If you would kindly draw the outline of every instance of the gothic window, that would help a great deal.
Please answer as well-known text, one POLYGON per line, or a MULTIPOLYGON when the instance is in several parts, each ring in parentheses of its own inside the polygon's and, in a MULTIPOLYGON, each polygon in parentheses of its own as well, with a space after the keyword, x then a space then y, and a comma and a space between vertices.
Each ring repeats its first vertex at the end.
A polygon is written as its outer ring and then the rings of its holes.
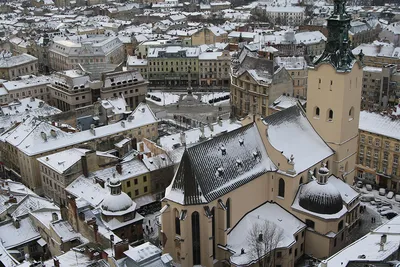
POLYGON ((180 223, 179 214, 178 210, 175 209, 175 231, 176 235, 181 235, 180 223))
POLYGON ((278 196, 283 197, 284 197, 285 193, 285 181, 281 178, 280 177, 279 184, 278 196))
POLYGON ((192 235, 193 255, 193 265, 200 265, 201 263, 200 250, 200 230, 199 213, 197 212, 193 212, 191 217, 192 221, 192 235))
POLYGON ((353 120, 354 118, 354 107, 351 107, 349 111, 349 120, 353 120))
POLYGON ((231 226, 231 201, 229 197, 226 202, 226 227, 228 230, 231 226))
POLYGON ((314 116, 317 117, 321 116, 320 115, 320 108, 319 107, 315 107, 315 112, 314 116))
POLYGON ((301 177, 299 181, 299 185, 303 184, 303 177, 301 177))
POLYGON ((332 121, 333 119, 333 110, 329 109, 328 112, 328 121, 332 121))

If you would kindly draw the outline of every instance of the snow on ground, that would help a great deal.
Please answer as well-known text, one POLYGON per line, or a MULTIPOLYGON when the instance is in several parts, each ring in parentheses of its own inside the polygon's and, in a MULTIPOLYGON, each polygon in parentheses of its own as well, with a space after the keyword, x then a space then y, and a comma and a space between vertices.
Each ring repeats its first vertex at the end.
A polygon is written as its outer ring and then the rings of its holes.
POLYGON ((159 230, 159 226, 158 222, 160 215, 160 213, 158 212, 154 212, 156 213, 146 215, 143 220, 143 228, 144 232, 145 240, 149 241, 155 244, 155 245, 159 245, 158 244, 153 242, 158 239, 159 230), (153 231, 150 230, 153 229, 153 231))
MULTIPOLYGON (((385 194, 385 196, 383 196, 379 195, 379 191, 377 190, 368 191, 364 186, 363 188, 359 189, 359 190, 362 195, 369 194, 373 194, 376 200, 377 199, 381 201, 381 202, 385 202, 390 204, 392 205, 391 210, 392 210, 397 213, 400 214, 400 202, 395 201, 395 195, 392 199, 388 199, 385 194)), ((360 202, 368 208, 377 212, 378 214, 377 210, 378 208, 370 202, 360 202)), ((382 222, 386 222, 388 220, 385 216, 381 216, 382 218, 382 222)))
POLYGON ((161 106, 166 105, 173 104, 177 103, 180 97, 180 95, 172 93, 154 92, 149 92, 150 95, 153 95, 161 99, 160 103, 156 101, 146 97, 146 100, 154 103, 161 106), (164 101, 165 99, 165 103, 164 101))

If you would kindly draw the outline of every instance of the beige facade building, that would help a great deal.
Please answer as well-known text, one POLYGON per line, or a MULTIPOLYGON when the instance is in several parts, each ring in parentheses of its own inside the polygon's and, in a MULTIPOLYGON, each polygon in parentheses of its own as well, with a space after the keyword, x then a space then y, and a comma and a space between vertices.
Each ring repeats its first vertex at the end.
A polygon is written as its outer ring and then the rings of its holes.
POLYGON ((12 56, 8 57, 4 57, 0 59, 0 78, 7 80, 14 80, 18 77, 26 75, 36 75, 38 72, 38 59, 35 57, 28 54, 22 54, 20 55, 12 56))
POLYGON ((226 87, 229 86, 230 80, 230 65, 231 59, 230 52, 226 50, 222 51, 215 52, 211 50, 204 52, 199 55, 199 86, 222 86, 226 87))
MULTIPOLYGON (((186 148, 173 181, 166 192, 161 212, 163 249, 173 257, 174 261, 184 266, 200 265, 205 266, 258 266, 260 261, 277 266, 293 267, 304 253, 317 258, 324 258, 334 254, 344 247, 352 232, 357 230, 360 213, 359 195, 352 187, 355 170, 362 81, 362 64, 353 56, 346 40, 349 35, 343 34, 343 44, 336 40, 341 27, 348 28, 350 17, 340 8, 335 6, 335 13, 328 20, 329 37, 327 49, 309 69, 306 113, 299 104, 263 118, 256 116, 249 116, 242 120, 243 127, 190 147, 186 148), (271 238, 271 233, 282 233, 286 238, 271 238), (265 250, 260 250, 260 244, 269 244, 265 250)), ((337 6, 343 3, 335 2, 337 6)))
POLYGON ((400 73, 397 72, 397 66, 393 64, 385 65, 381 67, 375 67, 365 66, 363 69, 362 106, 363 109, 375 110, 380 110, 385 109, 398 103, 398 99, 400 95, 400 86, 398 86, 400 79, 400 73))
POLYGON ((271 47, 266 47, 261 50, 258 49, 258 44, 254 45, 249 45, 242 49, 240 55, 236 55, 232 62, 231 85, 231 103, 234 115, 243 116, 251 113, 260 115, 264 117, 268 115, 268 107, 279 97, 283 94, 293 96, 293 81, 288 72, 285 68, 281 67, 274 71, 274 52, 277 50, 271 47), (241 63, 239 58, 244 58, 241 63), (262 51, 267 49, 269 52, 262 51), (241 56, 247 53, 247 55, 241 56))
POLYGON ((68 133, 63 131, 47 122, 32 117, 19 124, 18 126, 7 131, 0 136, 1 140, 0 144, 2 160, 8 168, 11 168, 21 176, 23 183, 36 192, 42 195, 42 180, 40 174, 39 162, 37 159, 57 152, 75 147, 82 147, 94 150, 105 151, 114 148, 114 143, 122 140, 126 136, 140 140, 143 138, 154 140, 158 137, 157 127, 158 123, 157 119, 147 105, 141 103, 130 115, 127 119, 117 123, 95 128, 93 127, 89 130, 73 133, 68 133))
POLYGON ((363 182, 378 186, 398 193, 400 190, 400 175, 399 168, 400 146, 400 138, 399 134, 400 125, 396 115, 397 110, 390 115, 383 115, 376 113, 366 111, 362 111, 360 119, 358 151, 357 164, 357 178, 363 182))
POLYGON ((77 35, 75 40, 57 40, 52 43, 48 51, 50 68, 57 71, 74 69, 78 69, 80 65, 113 64, 118 65, 122 63, 125 59, 124 45, 118 37, 110 37, 98 35, 89 36, 83 35, 77 35))
POLYGON ((51 83, 51 78, 47 76, 33 76, 35 77, 30 77, 19 80, 4 82, 2 85, 4 89, 4 93, 0 97, 0 104, 5 104, 15 99, 20 99, 30 97, 37 98, 46 101, 48 104, 50 101, 50 91, 47 85, 51 83))
POLYGON ((191 40, 191 45, 195 46, 207 44, 224 43, 228 41, 228 33, 223 29, 219 27, 215 26, 210 26, 212 27, 206 27, 198 31, 192 35, 191 40))
POLYGON ((92 81, 90 76, 85 72, 77 70, 68 70, 54 74, 52 83, 48 85, 51 96, 51 103, 55 106, 64 111, 72 110, 80 107, 84 107, 90 105, 100 99, 109 99, 123 96, 129 107, 132 109, 136 108, 145 98, 148 83, 139 72, 133 70, 112 72, 103 75, 101 80, 92 81))
POLYGON ((283 67, 287 70, 291 77, 293 82, 293 96, 298 97, 305 99, 307 95, 307 84, 308 72, 307 63, 304 57, 276 57, 275 60, 276 64, 283 67))

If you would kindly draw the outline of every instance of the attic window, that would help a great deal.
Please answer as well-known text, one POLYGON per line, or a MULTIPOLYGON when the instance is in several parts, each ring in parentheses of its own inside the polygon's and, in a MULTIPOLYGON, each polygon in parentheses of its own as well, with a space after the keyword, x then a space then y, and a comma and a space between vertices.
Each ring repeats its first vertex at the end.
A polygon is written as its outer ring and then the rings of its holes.
POLYGON ((165 160, 165 156, 161 155, 160 157, 164 162, 165 160))
POLYGON ((153 159, 149 159, 149 163, 152 164, 153 164, 153 159))
POLYGON ((243 146, 244 144, 244 140, 240 138, 239 141, 240 146, 243 146))
POLYGON ((226 155, 226 148, 222 145, 221 144, 220 149, 222 153, 222 155, 226 155))
POLYGON ((243 163, 241 159, 237 159, 236 161, 236 165, 240 168, 242 168, 243 167, 243 163))
POLYGON ((258 151, 254 151, 253 154, 254 159, 258 159, 259 157, 259 152, 258 151))
POLYGON ((224 169, 221 167, 220 166, 217 170, 216 175, 217 177, 221 177, 224 173, 224 169))

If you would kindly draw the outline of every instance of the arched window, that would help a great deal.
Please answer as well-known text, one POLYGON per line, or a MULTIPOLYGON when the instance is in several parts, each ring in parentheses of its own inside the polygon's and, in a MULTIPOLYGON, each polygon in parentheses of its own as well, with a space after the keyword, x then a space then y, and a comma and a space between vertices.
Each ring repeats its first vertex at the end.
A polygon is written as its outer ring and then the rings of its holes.
POLYGON ((320 108, 319 107, 315 107, 314 112, 314 117, 319 117, 320 115, 320 108))
POLYGON ((279 182, 278 196, 283 197, 284 197, 285 193, 285 182, 282 177, 281 179, 280 177, 279 182))
POLYGON ((338 231, 339 231, 343 229, 343 224, 344 224, 343 220, 341 220, 338 225, 338 231))
POLYGON ((305 222, 307 227, 309 227, 313 229, 315 228, 315 222, 309 219, 306 219, 305 222))
POLYGON ((317 172, 316 168, 314 168, 313 175, 316 179, 317 176, 317 172))
POLYGON ((181 235, 180 223, 179 214, 178 210, 176 208, 175 210, 175 229, 176 235, 181 235))
POLYGON ((351 107, 349 111, 349 120, 353 120, 354 118, 354 107, 351 107))
POLYGON ((231 201, 229 197, 226 202, 226 227, 228 230, 231 226, 231 201))
POLYGON ((328 114, 328 121, 332 121, 333 119, 334 114, 333 116, 333 110, 329 109, 328 112, 327 116, 328 114))
POLYGON ((299 184, 300 186, 303 182, 303 177, 301 177, 299 181, 299 184))
POLYGON ((327 169, 329 169, 329 160, 327 160, 325 164, 327 169))
POLYGON ((192 221, 192 235, 193 255, 193 265, 200 265, 201 263, 200 250, 200 230, 199 213, 197 212, 193 212, 191 217, 192 221))

